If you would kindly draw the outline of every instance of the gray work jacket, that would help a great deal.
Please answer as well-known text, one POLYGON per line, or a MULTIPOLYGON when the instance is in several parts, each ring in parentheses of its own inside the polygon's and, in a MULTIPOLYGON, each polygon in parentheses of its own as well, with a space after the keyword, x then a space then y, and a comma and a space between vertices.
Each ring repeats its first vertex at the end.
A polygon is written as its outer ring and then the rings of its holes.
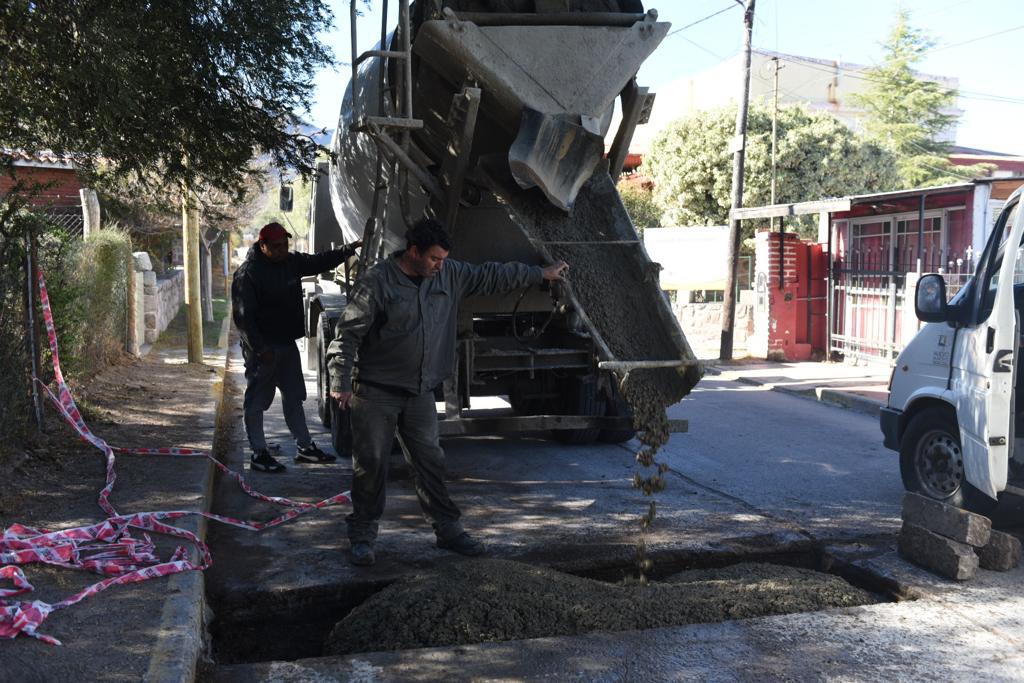
POLYGON ((337 326, 335 337, 327 351, 331 391, 352 392, 353 367, 358 380, 418 395, 434 389, 453 373, 458 303, 465 297, 506 292, 540 283, 543 279, 542 267, 519 263, 487 263, 478 265, 447 259, 441 271, 436 276, 424 278, 418 287, 400 270, 397 259, 401 252, 397 252, 386 260, 373 266, 356 282, 337 326))

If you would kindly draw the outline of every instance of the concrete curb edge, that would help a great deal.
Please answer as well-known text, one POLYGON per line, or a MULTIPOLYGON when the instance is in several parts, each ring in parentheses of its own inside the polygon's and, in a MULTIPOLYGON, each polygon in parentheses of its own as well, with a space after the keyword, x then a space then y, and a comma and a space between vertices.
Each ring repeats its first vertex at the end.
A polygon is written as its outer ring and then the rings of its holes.
MULTIPOLYGON (((205 594, 205 580, 202 572, 193 571, 170 576, 167 587, 167 596, 162 609, 159 631, 150 654, 147 670, 143 678, 147 683, 192 683, 195 679, 197 666, 206 647, 205 631, 207 610, 205 594)), ((227 370, 230 355, 228 346, 218 343, 218 349, 223 351, 222 362, 217 369, 219 384, 215 390, 214 438, 211 442, 211 452, 221 426, 225 408, 226 387, 228 383, 227 370)), ((209 511, 212 504, 215 467, 209 460, 198 482, 201 493, 200 510, 209 511)), ((205 542, 207 530, 207 519, 201 516, 193 528, 205 542)), ((219 341, 226 340, 231 321, 231 304, 223 322, 219 341)))
POLYGON ((817 387, 813 389, 794 389, 761 382, 756 379, 740 376, 735 379, 741 383, 754 386, 765 386, 771 390, 845 408, 877 418, 879 414, 882 404, 872 399, 826 387, 817 387))

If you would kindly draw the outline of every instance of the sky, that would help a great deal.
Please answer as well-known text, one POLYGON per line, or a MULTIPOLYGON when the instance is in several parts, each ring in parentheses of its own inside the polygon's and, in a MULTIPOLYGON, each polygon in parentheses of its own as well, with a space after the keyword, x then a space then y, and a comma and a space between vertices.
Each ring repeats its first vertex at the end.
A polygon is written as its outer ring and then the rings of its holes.
MULTIPOLYGON (((911 26, 923 30, 936 44, 917 67, 920 72, 958 78, 960 91, 959 107, 964 111, 957 130, 957 145, 1024 156, 1024 0, 756 0, 753 47, 782 53, 864 65, 878 64, 882 57, 881 45, 891 28, 897 7, 909 10, 911 26)), ((695 74, 738 54, 742 48, 742 11, 736 0, 664 0, 644 4, 659 11, 659 20, 672 23, 671 33, 641 68, 638 77, 640 84, 656 90, 682 77, 695 74)), ((314 125, 334 128, 349 75, 349 3, 345 0, 328 0, 335 14, 335 28, 321 37, 334 50, 337 67, 321 71, 316 78, 315 102, 308 118, 314 125)), ((359 52, 372 48, 380 32, 380 0, 375 0, 357 24, 359 52)))

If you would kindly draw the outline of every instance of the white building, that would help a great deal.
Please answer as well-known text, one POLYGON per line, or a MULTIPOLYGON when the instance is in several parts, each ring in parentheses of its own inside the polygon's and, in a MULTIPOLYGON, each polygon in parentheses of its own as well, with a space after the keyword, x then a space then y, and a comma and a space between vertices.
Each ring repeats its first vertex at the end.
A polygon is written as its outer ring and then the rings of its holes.
MULTIPOLYGON (((770 105, 773 99, 775 70, 778 64, 778 100, 780 105, 801 103, 815 109, 828 111, 856 130, 860 129, 863 112, 852 103, 851 94, 864 92, 868 85, 865 72, 870 67, 827 60, 796 56, 755 49, 751 54, 750 101, 760 100, 770 105)), ((740 76, 743 60, 742 53, 698 74, 683 77, 656 89, 656 99, 649 123, 637 128, 629 151, 642 154, 646 152, 652 139, 672 121, 697 111, 720 107, 739 100, 740 76)), ((958 79, 919 73, 919 77, 934 81, 950 89, 958 88, 958 79)), ((943 141, 954 142, 956 135, 955 123, 942 136, 943 141)), ((959 116, 963 110, 951 108, 946 113, 959 116)))

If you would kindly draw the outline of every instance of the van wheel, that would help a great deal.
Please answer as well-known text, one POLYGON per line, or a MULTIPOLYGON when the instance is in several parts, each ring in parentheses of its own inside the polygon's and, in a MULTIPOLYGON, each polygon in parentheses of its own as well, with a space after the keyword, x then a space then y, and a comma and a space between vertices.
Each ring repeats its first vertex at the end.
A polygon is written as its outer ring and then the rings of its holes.
POLYGON ((318 416, 323 426, 329 428, 331 424, 331 415, 329 391, 329 387, 326 381, 327 370, 326 365, 327 361, 326 356, 327 347, 333 335, 326 315, 321 313, 317 330, 317 365, 316 369, 317 383, 317 408, 318 416))
POLYGON ((914 492, 944 503, 985 515, 992 513, 998 503, 968 483, 965 477, 962 451, 957 423, 952 410, 929 407, 912 418, 902 440, 900 452, 900 465, 902 481, 907 491, 914 492))

